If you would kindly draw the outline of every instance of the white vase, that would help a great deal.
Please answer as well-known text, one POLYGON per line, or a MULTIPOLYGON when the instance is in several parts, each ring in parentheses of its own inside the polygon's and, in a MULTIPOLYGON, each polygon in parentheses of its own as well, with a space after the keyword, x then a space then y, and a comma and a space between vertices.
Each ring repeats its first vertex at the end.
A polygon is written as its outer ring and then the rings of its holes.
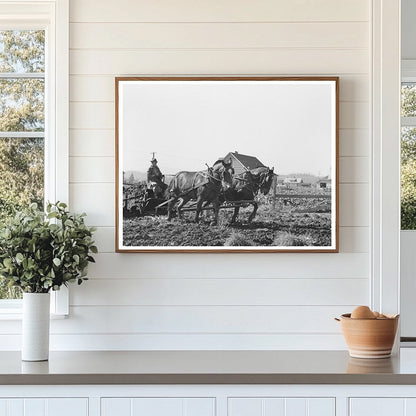
POLYGON ((23 293, 23 310, 22 333, 22 361, 44 361, 48 360, 49 354, 49 339, 50 317, 50 293, 23 293))

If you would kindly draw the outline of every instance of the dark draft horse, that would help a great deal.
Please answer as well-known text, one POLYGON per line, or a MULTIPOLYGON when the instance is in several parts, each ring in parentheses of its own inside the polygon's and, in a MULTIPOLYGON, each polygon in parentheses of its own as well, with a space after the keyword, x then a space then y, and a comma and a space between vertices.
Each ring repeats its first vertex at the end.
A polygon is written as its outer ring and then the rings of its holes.
MULTIPOLYGON (((260 192, 267 196, 272 184, 274 175, 274 168, 262 167, 258 167, 244 172, 233 177, 232 186, 229 188, 223 191, 220 198, 221 202, 227 202, 250 201, 250 204, 253 205, 253 210, 248 219, 249 224, 254 218, 258 209, 258 204, 255 199, 256 195, 260 192)), ((235 223, 239 214, 240 206, 234 207, 234 212, 230 223, 235 223)))
POLYGON ((222 189, 228 189, 232 184, 233 169, 231 161, 218 160, 213 166, 204 171, 192 172, 182 171, 176 174, 172 179, 166 191, 168 210, 168 215, 167 219, 171 221, 173 208, 179 199, 179 203, 177 207, 178 217, 182 219, 182 209, 189 200, 196 200, 196 205, 195 222, 198 222, 203 207, 211 203, 214 211, 214 218, 210 225, 216 225, 218 221, 219 207, 219 197, 222 189))

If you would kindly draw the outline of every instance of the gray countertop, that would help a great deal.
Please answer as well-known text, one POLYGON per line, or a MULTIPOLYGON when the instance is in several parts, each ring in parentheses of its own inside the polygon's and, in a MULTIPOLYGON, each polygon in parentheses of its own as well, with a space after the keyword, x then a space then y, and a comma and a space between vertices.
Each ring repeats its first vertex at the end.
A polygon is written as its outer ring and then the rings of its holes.
POLYGON ((351 359, 346 351, 93 351, 51 352, 49 362, 22 362, 20 352, 0 352, 0 385, 91 384, 416 384, 416 349, 401 349, 401 353, 388 359, 351 359))

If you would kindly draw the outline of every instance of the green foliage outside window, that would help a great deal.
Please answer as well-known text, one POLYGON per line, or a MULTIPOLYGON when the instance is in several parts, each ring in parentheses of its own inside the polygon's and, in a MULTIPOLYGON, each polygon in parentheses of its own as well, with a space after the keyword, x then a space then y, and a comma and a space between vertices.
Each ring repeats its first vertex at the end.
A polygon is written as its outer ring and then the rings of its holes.
MULTIPOLYGON (((403 127, 401 133, 401 229, 406 230, 411 230, 416 229, 416 128, 412 127, 403 127)), ((401 91, 401 117, 416 117, 416 85, 412 84, 403 84, 401 91)))
MULTIPOLYGON (((15 212, 33 203, 43 206, 44 194, 44 137, 14 137, 11 133, 10 137, 0 137, 0 229, 4 224, 5 220, 13 216, 15 212)), ((43 132, 45 123, 44 116, 44 80, 40 78, 20 78, 10 75, 6 78, 0 79, 0 132, 43 132)), ((16 74, 41 73, 45 72, 45 31, 20 31, 0 30, 0 73, 16 74)), ((0 298, 21 298, 21 292, 15 288, 8 288, 4 280, 0 279, 0 298)))

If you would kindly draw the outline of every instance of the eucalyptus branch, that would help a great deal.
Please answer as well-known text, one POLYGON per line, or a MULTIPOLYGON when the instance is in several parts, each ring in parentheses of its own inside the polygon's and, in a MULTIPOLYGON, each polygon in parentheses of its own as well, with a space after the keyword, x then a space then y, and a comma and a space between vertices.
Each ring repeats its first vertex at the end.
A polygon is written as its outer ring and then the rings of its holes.
POLYGON ((48 203, 46 209, 46 213, 39 211, 35 203, 19 212, 12 218, 8 219, 0 233, 0 276, 4 277, 9 285, 20 287, 24 292, 45 293, 52 289, 57 290, 63 285, 76 280, 80 285, 86 278, 88 262, 94 262, 92 254, 98 252, 92 237, 95 229, 85 225, 84 220, 85 214, 80 215, 72 214, 67 210, 66 204, 58 202, 54 204, 48 203))

